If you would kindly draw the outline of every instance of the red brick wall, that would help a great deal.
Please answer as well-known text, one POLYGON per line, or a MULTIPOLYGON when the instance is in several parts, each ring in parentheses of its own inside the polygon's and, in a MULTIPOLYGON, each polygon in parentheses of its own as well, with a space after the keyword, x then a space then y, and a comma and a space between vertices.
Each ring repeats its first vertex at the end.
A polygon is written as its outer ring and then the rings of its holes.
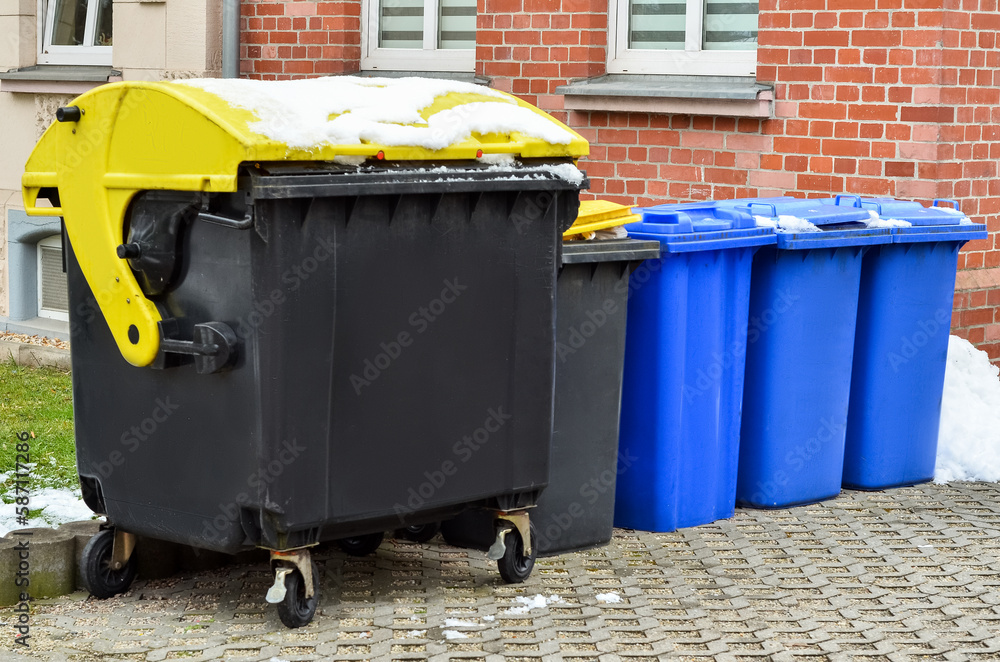
POLYGON ((304 0, 241 0, 241 73, 244 77, 271 80, 278 80, 318 75, 350 73, 358 70, 360 58, 360 28, 361 0, 320 1, 304 0))
MULTIPOLYGON (((798 196, 847 193, 929 200, 938 197, 957 199, 963 211, 989 227, 991 239, 968 244, 960 258, 953 329, 1000 359, 1000 250, 1000 190, 996 160, 1000 155, 1000 53, 995 47, 1000 24, 997 0, 761 0, 757 80, 775 84, 775 110, 773 119, 566 111, 554 88, 569 81, 605 73, 609 0, 478 0, 476 72, 491 79, 495 88, 513 93, 551 112, 591 140, 591 156, 581 163, 592 179, 592 194, 630 204, 789 194, 798 196)), ((256 77, 285 77, 357 71, 359 59, 360 2, 244 0, 244 74, 256 77)))

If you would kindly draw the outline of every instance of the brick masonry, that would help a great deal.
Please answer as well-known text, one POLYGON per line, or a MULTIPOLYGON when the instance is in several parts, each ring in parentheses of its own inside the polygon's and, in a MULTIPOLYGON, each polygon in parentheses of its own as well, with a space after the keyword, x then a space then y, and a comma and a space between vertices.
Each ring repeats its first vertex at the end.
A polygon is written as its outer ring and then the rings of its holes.
MULTIPOLYGON (((990 239, 969 243, 960 255, 952 329, 1000 360, 1000 182, 996 168, 1000 150, 1000 53, 995 49, 1000 23, 996 0, 760 0, 757 79, 775 86, 774 116, 768 119, 565 110, 557 85, 605 73, 608 36, 608 0, 478 0, 476 73, 490 79, 494 88, 511 92, 557 116, 591 141, 591 156, 582 163, 592 181, 591 194, 629 204, 755 196, 836 194, 885 195, 928 202, 935 198, 954 198, 974 220, 988 224, 990 239)), ((360 60, 360 2, 243 0, 243 74, 259 78, 283 78, 358 71, 360 60)))

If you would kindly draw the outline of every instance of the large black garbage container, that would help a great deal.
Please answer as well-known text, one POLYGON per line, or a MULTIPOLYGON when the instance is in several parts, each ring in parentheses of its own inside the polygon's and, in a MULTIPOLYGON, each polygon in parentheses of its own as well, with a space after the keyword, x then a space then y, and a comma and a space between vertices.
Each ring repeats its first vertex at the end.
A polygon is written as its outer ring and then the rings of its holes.
MULTIPOLYGON (((66 224, 78 468, 88 506, 106 515, 113 529, 95 539, 84 569, 94 595, 110 595, 128 589, 135 533, 230 553, 255 546, 271 549, 277 575, 269 596, 287 625, 303 625, 314 612, 316 587, 307 548, 322 541, 441 519, 472 506, 491 508, 511 534, 499 569, 508 581, 522 581, 531 570, 528 512, 547 482, 554 374, 554 301, 559 236, 574 220, 583 176, 571 163, 587 144, 550 118, 545 121, 567 141, 553 144, 520 132, 472 136, 442 149, 364 143, 347 148, 323 143, 306 152, 258 135, 244 111, 195 86, 163 83, 107 85, 79 98, 38 145, 24 176, 26 204, 32 213, 61 213, 66 224), (500 161, 480 159, 489 149, 508 153, 500 161), (48 196, 56 210, 36 206, 36 198, 48 196), (164 133, 172 126, 181 131, 174 145, 164 133), (86 141, 103 143, 101 149, 81 150, 86 141)), ((525 104, 490 94, 472 100, 546 118, 525 104)), ((446 108, 470 98, 453 84, 463 97, 440 95, 434 102, 446 108)))
MULTIPOLYGON (((546 556, 600 546, 612 540, 615 489, 618 472, 628 467, 628 458, 618 459, 618 433, 625 341, 627 299, 630 273, 644 260, 660 257, 659 242, 622 239, 597 241, 565 241, 562 246, 562 264, 557 283, 555 404, 549 484, 531 513, 539 555, 546 556)), ((488 549, 494 538, 493 519, 483 512, 468 511, 442 524, 442 534, 450 544, 481 549, 488 549)), ((592 208, 581 208, 581 217, 596 217, 600 212, 592 208)), ((621 207, 619 224, 634 218, 621 207)), ((600 215, 605 216, 610 212, 603 201, 600 215)))

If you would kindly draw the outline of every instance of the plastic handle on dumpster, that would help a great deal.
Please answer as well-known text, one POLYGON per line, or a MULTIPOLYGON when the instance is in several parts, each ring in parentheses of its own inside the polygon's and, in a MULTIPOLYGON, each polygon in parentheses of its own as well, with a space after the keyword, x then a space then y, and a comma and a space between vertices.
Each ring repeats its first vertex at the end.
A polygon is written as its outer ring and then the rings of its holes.
POLYGON ((936 207, 940 206, 939 202, 940 203, 950 203, 956 211, 960 211, 959 204, 957 200, 951 199, 934 199, 931 206, 936 207))
POLYGON ((774 218, 778 216, 776 205, 771 203, 757 202, 751 202, 746 205, 747 209, 752 213, 755 206, 765 207, 770 209, 770 218, 774 218))
POLYGON ((862 201, 859 199, 860 204, 856 206, 863 208, 873 207, 878 215, 881 216, 883 215, 883 208, 882 203, 876 200, 870 200, 862 201))
POLYGON ((839 207, 841 203, 841 199, 850 199, 852 202, 851 206, 859 208, 863 207, 861 197, 857 195, 852 195, 843 194, 835 196, 834 204, 839 207))
POLYGON ((482 153, 519 155, 524 158, 550 158, 575 159, 588 153, 590 147, 582 137, 536 108, 512 96, 450 92, 439 96, 421 112, 427 115, 472 103, 479 105, 490 101, 527 109, 565 132, 568 142, 556 144, 515 131, 504 134, 475 134, 441 149, 362 142, 347 144, 324 143, 307 148, 294 147, 271 139, 253 129, 259 117, 255 109, 232 105, 221 97, 193 85, 168 82, 126 82, 101 85, 71 102, 80 111, 74 122, 56 122, 47 129, 28 160, 21 184, 26 213, 33 216, 62 216, 71 245, 123 357, 136 367, 150 365, 159 353, 160 341, 157 323, 163 318, 155 304, 144 296, 126 260, 117 256, 117 247, 124 243, 128 206, 137 193, 148 190, 235 192, 239 168, 275 161, 331 161, 342 156, 373 158, 378 154, 388 161, 476 159, 482 153), (53 206, 39 206, 39 198, 52 200, 53 206))

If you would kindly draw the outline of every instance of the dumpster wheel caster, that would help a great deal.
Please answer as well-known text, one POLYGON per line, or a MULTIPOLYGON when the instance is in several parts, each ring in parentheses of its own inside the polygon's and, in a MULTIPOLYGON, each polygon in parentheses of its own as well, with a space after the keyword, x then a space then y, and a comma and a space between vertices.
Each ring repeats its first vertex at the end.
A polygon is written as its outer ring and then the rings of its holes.
POLYGON ((315 562, 310 561, 313 588, 312 595, 307 598, 305 583, 301 571, 296 568, 284 575, 286 592, 282 601, 277 604, 277 610, 279 618, 286 627, 293 628, 303 627, 311 622, 316 612, 318 603, 319 585, 319 573, 315 562))
POLYGON ((401 528, 396 530, 394 536, 395 538, 409 541, 417 543, 426 543, 436 535, 440 529, 440 523, 428 523, 430 524, 416 525, 401 528))
POLYGON ((119 562, 120 567, 115 568, 115 559, 116 530, 105 528, 92 537, 83 550, 80 562, 81 577, 85 586, 92 596, 102 599, 109 598, 127 591, 135 578, 137 566, 136 556, 133 551, 134 537, 124 532, 118 533, 119 544, 127 548, 125 562, 119 562))
POLYGON ((384 536, 382 532, 368 534, 340 539, 336 541, 341 550, 350 555, 359 557, 366 556, 374 552, 382 543, 384 536))
MULTIPOLYGON (((525 581, 530 575, 533 569, 537 553, 537 545, 531 544, 531 554, 525 555, 523 539, 518 529, 512 526, 504 537, 505 548, 502 556, 497 561, 498 570, 503 580, 507 583, 513 584, 525 581)), ((533 540, 535 539, 534 525, 530 524, 530 535, 533 540)))

